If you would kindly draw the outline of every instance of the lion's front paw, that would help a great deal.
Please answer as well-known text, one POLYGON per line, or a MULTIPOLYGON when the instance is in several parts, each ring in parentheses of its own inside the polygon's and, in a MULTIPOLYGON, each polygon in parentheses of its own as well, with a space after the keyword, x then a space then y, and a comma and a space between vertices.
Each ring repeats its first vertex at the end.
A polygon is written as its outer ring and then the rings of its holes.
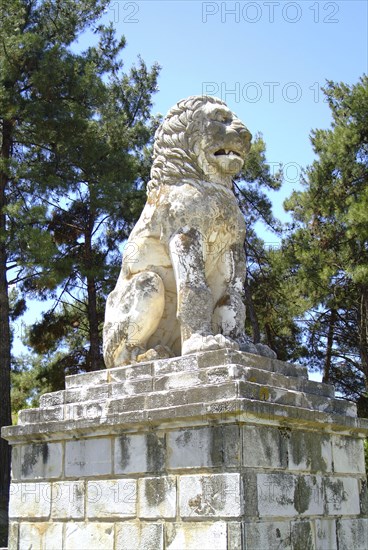
POLYGON ((277 358, 276 353, 268 346, 260 343, 254 344, 248 336, 243 333, 238 340, 240 350, 245 352, 263 356, 273 359, 277 358))
POLYGON ((272 350, 269 346, 259 343, 257 344, 256 345, 257 351, 259 355, 273 359, 275 359, 278 357, 277 356, 276 352, 272 350))
POLYGON ((182 355, 185 355, 198 352, 221 349, 225 348, 229 348, 238 350, 239 348, 238 344, 233 340, 220 334, 216 335, 207 335, 193 334, 190 338, 183 343, 182 348, 182 355))
POLYGON ((166 346, 159 345, 154 348, 152 348, 136 356, 136 362, 142 362, 154 360, 159 359, 166 359, 172 357, 173 355, 170 349, 166 346))

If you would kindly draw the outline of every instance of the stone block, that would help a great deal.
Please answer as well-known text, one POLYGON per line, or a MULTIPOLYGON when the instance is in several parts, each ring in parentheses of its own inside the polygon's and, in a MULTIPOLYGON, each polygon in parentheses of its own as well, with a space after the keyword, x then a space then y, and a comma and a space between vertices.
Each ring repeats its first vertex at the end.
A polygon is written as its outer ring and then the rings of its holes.
POLYGON ((359 479, 359 493, 360 502, 361 514, 365 516, 368 516, 368 494, 367 477, 363 477, 362 479, 359 479))
POLYGON ((40 409, 40 422, 47 422, 60 421, 64 420, 64 407, 62 406, 57 406, 53 407, 49 407, 44 409, 40 409))
POLYGON ((36 409, 27 409, 19 411, 18 418, 18 425, 39 424, 44 422, 59 421, 64 420, 64 411, 63 406, 57 406, 53 407, 36 409))
MULTIPOLYGON (((79 522, 73 523, 71 522, 66 524, 65 529, 65 540, 64 547, 68 550, 80 550, 84 549, 93 550, 113 550, 114 546, 114 524, 102 522, 100 523, 85 523, 79 522)), ((60 546, 59 544, 58 550, 60 550, 60 546)))
POLYGON ((104 480, 88 481, 87 486, 86 513, 87 517, 91 519, 128 518, 136 516, 137 494, 137 480, 133 479, 120 479, 115 480, 104 480))
POLYGON ((238 522, 227 522, 227 530, 228 534, 227 539, 228 539, 227 546, 227 550, 243 550, 244 546, 243 543, 243 534, 242 523, 238 522))
POLYGON ((147 457, 146 438, 145 434, 124 435, 117 437, 114 441, 114 473, 118 474, 123 473, 133 473, 146 472, 147 464, 147 457))
POLYGON ((115 439, 114 444, 114 473, 121 474, 155 472, 160 473, 165 467, 166 442, 164 434, 160 434, 156 433, 133 434, 123 434, 115 439))
POLYGON ((52 500, 51 517, 54 519, 80 519, 84 517, 85 507, 85 481, 64 481, 62 482, 53 483, 52 488, 52 500))
POLYGON ((278 403, 283 405, 300 406, 301 404, 301 394, 298 392, 273 387, 270 385, 260 384, 252 382, 247 382, 239 381, 239 396, 247 399, 267 402, 272 403, 278 403))
POLYGON ((113 399, 125 396, 131 396, 143 393, 147 393, 152 391, 153 382, 151 377, 146 379, 132 380, 127 380, 123 382, 119 383, 115 383, 111 385, 111 396, 113 399))
POLYGON ((70 404, 84 401, 85 393, 86 388, 80 387, 75 387, 77 388, 72 388, 64 390, 64 398, 65 404, 70 404))
POLYGON ((258 508, 260 517, 265 516, 282 516, 289 517, 297 514, 294 501, 295 483, 295 476, 290 474, 278 473, 274 474, 261 474, 257 475, 258 508))
POLYGON ((234 398, 238 396, 238 383, 231 380, 230 382, 217 385, 218 386, 206 385, 208 386, 197 387, 191 388, 188 392, 188 403, 192 403, 215 402, 228 399, 234 398))
POLYGON ((288 444, 289 466, 290 470, 306 470, 316 472, 332 472, 332 456, 330 436, 326 434, 320 434, 316 432, 311 432, 296 430, 291 430, 288 444))
POLYGON ((163 550, 163 523, 157 523, 125 522, 123 523, 117 523, 115 535, 116 539, 115 545, 118 550, 163 550))
POLYGON ((178 357, 166 360, 158 360, 154 362, 153 367, 153 376, 158 377, 168 374, 179 372, 197 371, 198 367, 197 358, 197 354, 194 354, 185 356, 178 357))
POLYGON ((167 467, 170 469, 177 469, 210 467, 223 466, 229 467, 239 465, 240 461, 240 431, 238 426, 212 426, 194 429, 192 428, 176 430, 168 432, 167 437, 167 467))
POLYGON ((153 374, 153 362, 144 362, 146 363, 141 363, 130 366, 119 367, 113 368, 108 370, 108 382, 123 382, 127 380, 138 380, 148 378, 152 378, 153 374))
POLYGON ((111 451, 111 438, 93 438, 91 439, 82 439, 74 441, 67 441, 65 445, 65 473, 66 477, 94 476, 110 474, 112 470, 111 451))
POLYGON ((179 389, 174 392, 168 390, 159 392, 155 392, 146 396, 144 403, 144 408, 149 409, 166 408, 168 407, 186 404, 188 397, 186 389, 179 389))
POLYGON ((252 518, 255 522, 258 517, 258 506, 257 483, 257 475, 254 470, 250 469, 244 474, 242 482, 243 486, 243 492, 244 514, 246 518, 252 518))
POLYGON ((138 485, 139 502, 138 507, 138 516, 141 518, 174 518, 176 515, 176 480, 175 476, 164 476, 160 477, 139 478, 138 485))
POLYGON ((227 474, 191 475, 181 476, 179 484, 180 490, 179 497, 181 517, 188 518, 225 517, 240 517, 242 514, 242 502, 240 484, 240 475, 236 473, 229 473, 227 474))
POLYGON ((336 536, 336 524, 335 520, 327 519, 315 519, 315 526, 316 546, 318 550, 338 550, 336 536))
POLYGON ((72 375, 66 376, 65 383, 66 389, 78 387, 85 387, 94 385, 97 386, 108 382, 108 372, 107 368, 102 370, 88 373, 72 375))
POLYGON ((243 372, 249 369, 238 365, 227 365, 225 366, 209 367, 202 371, 201 372, 203 383, 209 385, 213 385, 220 384, 228 382, 232 380, 241 380, 243 372))
POLYGON ((355 515, 360 513, 359 485, 358 480, 354 478, 339 477, 335 477, 324 478, 325 506, 326 514, 334 516, 335 515, 355 515))
POLYGON ((229 349, 222 349, 202 353, 198 353, 196 358, 198 366, 201 369, 211 367, 227 365, 237 365, 249 367, 255 367, 262 370, 269 371, 273 370, 271 359, 263 356, 255 355, 249 353, 245 353, 229 349))
POLYGON ((58 391, 56 392, 49 393, 43 394, 40 398, 40 408, 45 408, 57 406, 62 405, 64 404, 65 392, 63 391, 58 391))
POLYGON ((253 522, 244 524, 244 539, 245 541, 244 548, 248 550, 280 550, 278 549, 292 550, 290 525, 289 521, 277 521, 273 522, 253 522))
POLYGON ((365 474, 364 448, 362 439, 356 439, 351 437, 339 436, 333 436, 332 441, 332 446, 334 469, 334 473, 358 473, 365 474))
POLYGON ((79 402, 66 405, 65 408, 65 415, 67 420, 74 422, 80 420, 84 420, 95 421, 100 422, 105 421, 107 413, 107 401, 102 400, 101 402, 95 401, 88 401, 79 403, 79 402))
POLYGON ((35 443, 15 447, 12 459, 12 471, 13 479, 33 479, 31 480, 58 478, 62 475, 62 456, 63 452, 61 443, 35 443))
POLYGON ((211 454, 212 432, 210 427, 196 429, 184 428, 167 433, 168 457, 167 462, 170 469, 179 469, 199 467, 209 467, 213 466, 211 454))
POLYGON ((9 519, 24 518, 47 518, 50 516, 51 504, 51 484, 46 482, 38 482, 34 483, 30 482, 24 482, 20 483, 12 483, 10 489, 9 519))
POLYGON ((368 545, 368 518, 358 518, 356 519, 340 519, 337 523, 338 550, 366 550, 368 545))
POLYGON ((335 399, 331 401, 331 405, 326 407, 326 411, 330 412, 330 411, 340 415, 345 415, 354 419, 357 415, 357 408, 356 404, 343 399, 335 399))
POLYGON ((221 521, 211 522, 212 523, 201 522, 193 523, 189 522, 179 523, 167 523, 165 527, 165 549, 168 550, 227 550, 227 530, 226 523, 221 521))
POLYGON ((324 507, 322 478, 319 476, 296 476, 291 474, 277 473, 271 474, 257 474, 258 509, 260 516, 285 516, 285 517, 297 515, 316 515, 323 514, 324 507))
POLYGON ((109 398, 111 393, 111 384, 100 384, 102 385, 90 386, 85 389, 85 400, 87 401, 91 401, 93 400, 99 402, 105 400, 109 398))
POLYGON ((257 426, 247 425, 242 428, 243 434, 243 467, 266 468, 286 468, 288 456, 287 453, 287 441, 284 435, 284 430, 269 426, 257 426))
POLYGON ((322 476, 305 475, 295 476, 294 503, 298 514, 303 515, 318 515, 323 514, 324 506, 322 476))
POLYGON ((316 550, 314 526, 313 522, 309 521, 297 521, 295 522, 291 522, 291 538, 292 546, 293 550, 316 550))
POLYGON ((154 390, 159 391, 191 387, 203 383, 203 374, 199 371, 191 371, 187 372, 182 372, 158 377, 154 382, 154 390))
POLYGON ((62 546, 62 539, 63 523, 30 523, 22 522, 19 527, 19 545, 18 550, 28 550, 32 549, 43 550, 59 550, 62 546))
POLYGON ((9 522, 8 543, 8 549, 6 550, 19 550, 19 524, 20 523, 11 521, 9 522))
POLYGON ((145 409, 145 395, 139 395, 137 396, 128 396, 124 398, 117 398, 109 402, 107 406, 107 414, 111 416, 115 416, 125 412, 135 411, 139 411, 145 409))
MULTIPOLYGON (((301 377, 302 378, 308 379, 308 371, 307 367, 304 367, 299 365, 286 362, 275 359, 271 360, 272 365, 272 369, 274 372, 283 374, 287 376, 301 377)), ((258 356, 256 356, 256 364, 258 364, 258 356)))

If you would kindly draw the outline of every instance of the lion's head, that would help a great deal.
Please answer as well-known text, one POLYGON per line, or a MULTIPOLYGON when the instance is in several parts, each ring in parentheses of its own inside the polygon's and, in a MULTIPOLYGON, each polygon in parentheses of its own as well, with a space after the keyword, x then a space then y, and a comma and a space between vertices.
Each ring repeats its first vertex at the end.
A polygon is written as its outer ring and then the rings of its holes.
POLYGON ((219 183, 231 184, 231 178, 239 172, 243 165, 245 156, 250 147, 251 134, 243 124, 230 110, 222 100, 211 96, 191 96, 186 99, 179 101, 168 113, 156 132, 153 153, 153 163, 151 171, 151 179, 148 185, 148 193, 162 184, 174 185, 185 179, 203 180, 219 183))

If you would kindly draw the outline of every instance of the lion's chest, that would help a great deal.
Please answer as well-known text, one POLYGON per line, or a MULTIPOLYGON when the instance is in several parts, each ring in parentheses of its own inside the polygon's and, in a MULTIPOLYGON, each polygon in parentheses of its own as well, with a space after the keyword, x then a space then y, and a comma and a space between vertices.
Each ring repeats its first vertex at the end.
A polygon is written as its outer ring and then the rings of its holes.
POLYGON ((184 227, 190 227, 195 229, 200 233, 203 245, 204 258, 207 263, 215 263, 227 248, 235 244, 243 244, 245 236, 245 223, 235 197, 231 191, 220 186, 216 187, 212 185, 205 189, 191 186, 182 186, 180 195, 175 194, 171 202, 168 217, 168 224, 172 229, 173 225, 177 231, 184 227))
POLYGON ((245 223, 232 191, 219 185, 209 184, 204 181, 197 184, 185 184, 171 188, 167 187, 165 191, 161 193, 156 204, 155 221, 159 223, 166 233, 171 233, 173 229, 178 230, 185 226, 190 226, 201 231, 202 237, 213 243, 216 239, 236 240, 240 237, 245 235, 245 223))
POLYGON ((208 202, 206 210, 206 220, 202 227, 203 231, 204 258, 208 268, 212 264, 216 264, 219 258, 231 247, 235 244, 243 244, 245 237, 245 224, 244 219, 237 205, 235 200, 221 200, 221 197, 216 197, 208 202))
POLYGON ((131 235, 127 246, 131 247, 132 256, 131 261, 126 257, 124 261, 129 272, 136 272, 153 265, 169 266, 170 260, 169 244, 174 235, 183 231, 194 229, 201 240, 206 272, 210 272, 218 267, 219 259, 224 258, 224 254, 231 246, 243 244, 245 237, 245 223, 235 198, 231 191, 224 188, 210 186, 204 189, 200 185, 184 184, 174 188, 166 187, 156 194, 153 200, 148 201, 141 217, 131 235))
POLYGON ((195 196, 192 205, 193 211, 197 211, 201 217, 201 222, 205 228, 207 226, 209 231, 214 231, 220 234, 222 232, 230 237, 236 235, 246 229, 244 220, 237 203, 235 197, 231 191, 220 187, 217 189, 212 188, 210 193, 205 193, 201 196, 195 196))

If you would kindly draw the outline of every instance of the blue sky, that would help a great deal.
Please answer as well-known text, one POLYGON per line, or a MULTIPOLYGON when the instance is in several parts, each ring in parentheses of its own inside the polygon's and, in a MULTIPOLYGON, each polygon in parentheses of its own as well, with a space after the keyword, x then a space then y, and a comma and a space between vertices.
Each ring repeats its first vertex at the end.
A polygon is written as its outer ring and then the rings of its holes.
MULTIPOLYGON (((285 180, 282 190, 271 194, 275 215, 286 220, 281 203, 298 184, 301 167, 305 167, 314 159, 309 139, 310 129, 328 127, 331 121, 330 113, 320 89, 327 79, 354 84, 368 68, 368 17, 366 1, 288 1, 219 2, 156 0, 136 1, 112 0, 103 18, 104 22, 113 21, 118 34, 126 36, 127 46, 123 55, 127 71, 139 53, 148 65, 158 61, 162 68, 159 80, 159 91, 154 97, 154 113, 164 113, 180 99, 189 95, 207 93, 221 97, 249 128, 253 134, 262 132, 267 146, 267 160, 275 170, 280 162, 285 166, 285 180)), ((93 35, 89 34, 80 39, 80 47, 87 46, 93 35)))

